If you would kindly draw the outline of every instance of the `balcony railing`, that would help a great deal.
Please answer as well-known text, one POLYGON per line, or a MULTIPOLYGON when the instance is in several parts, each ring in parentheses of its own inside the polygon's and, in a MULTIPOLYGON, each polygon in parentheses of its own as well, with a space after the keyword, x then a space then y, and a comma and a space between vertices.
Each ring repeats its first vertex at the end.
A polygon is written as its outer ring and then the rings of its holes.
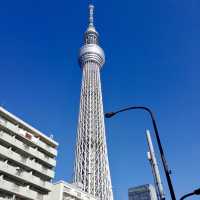
POLYGON ((31 170, 37 171, 38 172, 43 175, 48 176, 46 177, 53 178, 54 176, 54 171, 43 167, 43 166, 36 162, 27 158, 21 156, 17 153, 16 153, 9 149, 5 147, 0 145, 0 154, 2 157, 6 157, 6 159, 11 160, 14 162, 20 163, 21 164, 27 167, 31 170))
POLYGON ((52 167, 55 167, 56 165, 56 160, 44 155, 44 154, 40 152, 36 149, 32 148, 32 147, 25 144, 17 139, 6 133, 2 131, 0 132, 1 136, 0 139, 3 140, 4 140, 4 142, 8 143, 13 146, 13 145, 23 151, 31 155, 31 157, 33 156, 37 158, 41 161, 44 162, 52 167))
MULTIPOLYGON (((27 183, 32 183, 30 184, 38 186, 43 189, 44 189, 49 192, 51 189, 51 183, 44 181, 37 177, 33 175, 32 174, 25 171, 23 171, 19 168, 14 167, 2 161, 0 161, 0 171, 7 174, 12 175, 15 179, 22 180, 27 183)), ((17 188, 18 190, 18 187, 17 188)))
POLYGON ((22 137, 23 137, 30 142, 31 142, 37 146, 41 148, 47 153, 52 155, 53 156, 57 156, 57 150, 54 148, 53 148, 47 144, 36 138, 31 134, 15 125, 8 121, 2 118, 0 118, 0 125, 4 126, 5 127, 14 133, 20 135, 22 137), (31 138, 25 137, 26 135, 26 133, 30 135, 31 137, 31 138), (31 139, 32 137, 34 139, 31 139))
POLYGON ((7 191, 12 193, 17 196, 21 196, 22 197, 30 200, 34 200, 37 199, 38 193, 34 191, 29 189, 26 187, 24 187, 17 185, 14 183, 4 180, 0 180, 0 186, 1 190, 7 191))

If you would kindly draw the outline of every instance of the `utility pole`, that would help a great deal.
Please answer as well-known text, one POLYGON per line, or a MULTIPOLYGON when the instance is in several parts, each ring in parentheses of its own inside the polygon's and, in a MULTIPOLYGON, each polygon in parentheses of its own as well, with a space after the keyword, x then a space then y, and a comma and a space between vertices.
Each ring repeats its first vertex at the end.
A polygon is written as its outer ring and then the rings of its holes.
POLYGON ((150 162, 152 169, 152 171, 155 183, 157 194, 159 200, 165 200, 165 197, 162 183, 160 175, 158 166, 156 158, 154 149, 153 144, 151 138, 150 131, 148 130, 146 130, 146 135, 149 149, 149 153, 148 151, 147 154, 148 159, 150 162))

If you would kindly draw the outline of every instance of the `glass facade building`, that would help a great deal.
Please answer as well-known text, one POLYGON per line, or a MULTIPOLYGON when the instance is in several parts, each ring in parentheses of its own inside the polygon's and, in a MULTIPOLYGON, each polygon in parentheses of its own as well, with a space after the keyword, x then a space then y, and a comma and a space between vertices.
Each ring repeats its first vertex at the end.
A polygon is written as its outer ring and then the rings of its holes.
POLYGON ((155 189, 153 185, 147 184, 146 185, 136 186, 138 187, 129 188, 128 192, 129 200, 157 200, 157 197, 155 189))

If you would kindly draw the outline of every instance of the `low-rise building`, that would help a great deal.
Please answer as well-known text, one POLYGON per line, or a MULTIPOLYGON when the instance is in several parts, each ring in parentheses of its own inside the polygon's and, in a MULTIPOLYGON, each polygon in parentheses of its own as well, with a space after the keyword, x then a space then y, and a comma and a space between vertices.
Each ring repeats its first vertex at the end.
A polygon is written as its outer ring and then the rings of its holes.
POLYGON ((63 181, 56 182, 58 183, 53 184, 52 191, 49 196, 49 199, 47 200, 98 200, 98 199, 91 195, 81 190, 81 189, 82 188, 75 184, 71 184, 63 181))
POLYGON ((45 200, 52 188, 52 180, 54 177, 54 171, 56 164, 57 149, 58 143, 51 138, 45 135, 27 123, 12 114, 0 106, 0 200, 6 199, 19 200, 45 200))

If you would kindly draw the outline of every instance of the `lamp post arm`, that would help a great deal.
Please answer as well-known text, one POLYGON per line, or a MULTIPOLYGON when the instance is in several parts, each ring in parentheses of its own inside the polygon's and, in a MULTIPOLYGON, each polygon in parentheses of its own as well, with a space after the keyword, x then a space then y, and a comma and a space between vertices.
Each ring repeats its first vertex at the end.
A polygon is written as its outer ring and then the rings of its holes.
POLYGON ((168 168, 167 162, 165 158, 164 153, 161 142, 159 135, 157 126, 154 115, 150 108, 143 106, 132 106, 119 110, 118 111, 105 114, 105 116, 109 118, 121 112, 122 112, 135 109, 139 109, 144 110, 149 113, 152 121, 155 134, 159 149, 160 154, 164 169, 168 185, 170 192, 171 198, 172 200, 176 200, 175 194, 172 183, 170 176, 170 172, 168 168))
POLYGON ((190 193, 189 193, 181 197, 180 200, 182 200, 190 196, 194 195, 194 192, 190 193))
POLYGON ((180 200, 182 200, 190 196, 196 195, 200 195, 200 188, 199 188, 197 189, 196 189, 192 192, 185 195, 180 198, 180 200))
MULTIPOLYGON (((148 107, 142 106, 133 106, 131 107, 127 107, 129 108, 122 109, 116 112, 115 113, 115 114, 126 111, 134 109, 141 109, 147 111, 150 115, 153 125, 153 126, 155 133, 159 148, 161 156, 162 158, 164 154, 164 153, 161 143, 159 135, 158 130, 155 119, 153 112, 148 107)), ((168 168, 168 166, 167 166, 165 158, 164 159, 165 165, 167 170, 169 171, 168 168)))

